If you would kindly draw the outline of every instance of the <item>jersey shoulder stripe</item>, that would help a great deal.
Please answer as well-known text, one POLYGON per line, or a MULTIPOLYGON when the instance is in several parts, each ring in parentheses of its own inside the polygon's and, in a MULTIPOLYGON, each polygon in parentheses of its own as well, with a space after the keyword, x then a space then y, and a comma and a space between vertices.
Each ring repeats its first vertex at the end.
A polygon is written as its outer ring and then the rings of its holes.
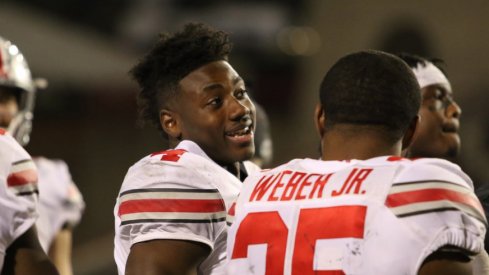
POLYGON ((121 225, 136 223, 159 222, 182 223, 211 223, 224 221, 226 216, 226 212, 224 203, 217 189, 198 189, 157 188, 153 189, 141 189, 129 190, 121 194, 120 199, 120 205, 118 210, 118 214, 121 220, 121 225))
POLYGON ((446 181, 416 181, 412 182, 397 183, 392 186, 386 199, 385 205, 390 208, 393 213, 399 217, 404 217, 423 214, 432 212, 449 211, 461 211, 477 219, 485 224, 487 224, 483 209, 479 201, 471 189, 461 185, 446 181))
POLYGON ((18 195, 30 195, 34 193, 38 193, 38 185, 37 187, 38 176, 36 167, 34 163, 31 159, 24 159, 19 161, 12 163, 11 173, 7 176, 7 183, 8 187, 12 189, 18 195))

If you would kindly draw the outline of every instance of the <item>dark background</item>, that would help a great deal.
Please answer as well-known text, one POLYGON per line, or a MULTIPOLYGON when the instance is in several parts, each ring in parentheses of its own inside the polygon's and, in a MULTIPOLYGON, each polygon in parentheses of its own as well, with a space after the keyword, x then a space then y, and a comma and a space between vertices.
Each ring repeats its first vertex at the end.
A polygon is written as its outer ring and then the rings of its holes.
POLYGON ((166 0, 110 1, 80 0, 2 0, 0 4, 0 34, 17 44, 26 57, 35 76, 47 78, 50 87, 38 93, 32 141, 27 148, 31 154, 64 159, 70 167, 73 176, 84 196, 87 206, 82 222, 75 231, 74 248, 74 274, 116 274, 113 259, 113 208, 120 184, 129 166, 148 153, 159 150, 164 146, 157 130, 136 127, 135 86, 126 73, 145 52, 160 32, 176 31, 189 21, 202 21, 231 33, 235 46, 230 62, 247 81, 256 100, 266 109, 271 120, 275 165, 295 157, 317 157, 318 139, 314 131, 312 116, 319 84, 324 73, 338 58, 349 52, 367 48, 395 51, 402 50, 444 59, 455 96, 462 108, 461 129, 463 148, 459 163, 473 178, 476 185, 489 183, 489 111, 488 105, 489 39, 488 26, 489 2, 440 0, 403 2, 386 0, 370 1, 311 0, 303 1, 166 0))

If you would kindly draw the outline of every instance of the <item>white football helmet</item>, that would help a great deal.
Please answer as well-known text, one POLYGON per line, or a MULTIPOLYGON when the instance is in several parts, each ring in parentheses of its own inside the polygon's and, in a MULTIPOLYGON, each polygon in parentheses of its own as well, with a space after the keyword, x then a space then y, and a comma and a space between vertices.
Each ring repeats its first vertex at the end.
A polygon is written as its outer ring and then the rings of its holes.
POLYGON ((5 39, 0 36, 0 86, 12 88, 16 90, 20 93, 18 105, 19 111, 11 121, 7 130, 20 144, 24 146, 29 142, 32 125, 34 103, 36 90, 36 86, 27 63, 24 57, 16 45, 5 39))

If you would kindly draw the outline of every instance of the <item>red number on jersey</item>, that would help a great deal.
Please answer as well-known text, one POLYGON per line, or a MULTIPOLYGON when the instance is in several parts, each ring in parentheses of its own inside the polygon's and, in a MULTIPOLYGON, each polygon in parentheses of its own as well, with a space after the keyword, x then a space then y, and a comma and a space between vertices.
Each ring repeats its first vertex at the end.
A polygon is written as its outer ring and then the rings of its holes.
MULTIPOLYGON (((292 275, 299 275, 317 274, 324 275, 340 275, 345 273, 340 270, 313 270, 316 241, 323 239, 350 238, 363 238, 364 230, 364 224, 366 213, 366 206, 339 206, 336 207, 301 209, 296 232, 292 263, 292 275)), ((280 216, 278 211, 268 212, 249 213, 240 224, 236 234, 235 244, 233 248, 232 259, 247 258, 248 245, 261 244, 267 244, 266 267, 265 275, 279 274, 283 274, 285 259, 287 241, 289 230, 280 216)))
POLYGON ((181 155, 185 153, 186 151, 187 150, 180 149, 177 149, 173 150, 167 150, 154 153, 151 154, 151 156, 162 155, 161 158, 162 161, 169 161, 176 162, 180 159, 181 155))
POLYGON ((285 256, 288 230, 286 226, 283 222, 278 212, 263 212, 259 213, 251 213, 245 217, 238 229, 235 243, 233 251, 232 259, 239 258, 248 258, 248 246, 255 244, 268 244, 266 259, 266 275, 283 274, 285 256))

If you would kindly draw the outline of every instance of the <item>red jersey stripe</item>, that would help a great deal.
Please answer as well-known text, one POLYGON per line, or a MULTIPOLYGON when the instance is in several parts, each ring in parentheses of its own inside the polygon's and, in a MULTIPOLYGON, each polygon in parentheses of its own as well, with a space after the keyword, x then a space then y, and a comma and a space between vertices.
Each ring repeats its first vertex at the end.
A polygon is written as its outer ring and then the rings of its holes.
POLYGON ((33 169, 29 169, 27 170, 26 170, 10 174, 7 179, 7 183, 9 187, 19 186, 34 183, 36 183, 38 179, 37 175, 37 171, 33 169))
POLYGON ((127 214, 150 212, 165 212, 204 213, 225 211, 225 207, 222 200, 197 200, 175 199, 144 199, 140 200, 131 200, 123 202, 119 207, 119 216, 127 214))
POLYGON ((229 216, 233 216, 234 218, 235 214, 235 209, 236 203, 233 203, 231 207, 228 212, 228 213, 229 216))
POLYGON ((385 205, 391 208, 402 206, 415 203, 444 200, 447 200, 466 205, 474 208, 479 211, 482 216, 484 212, 480 203, 477 199, 469 195, 459 192, 451 190, 445 189, 434 188, 432 189, 426 189, 414 191, 410 191, 392 194, 388 196, 385 205))

